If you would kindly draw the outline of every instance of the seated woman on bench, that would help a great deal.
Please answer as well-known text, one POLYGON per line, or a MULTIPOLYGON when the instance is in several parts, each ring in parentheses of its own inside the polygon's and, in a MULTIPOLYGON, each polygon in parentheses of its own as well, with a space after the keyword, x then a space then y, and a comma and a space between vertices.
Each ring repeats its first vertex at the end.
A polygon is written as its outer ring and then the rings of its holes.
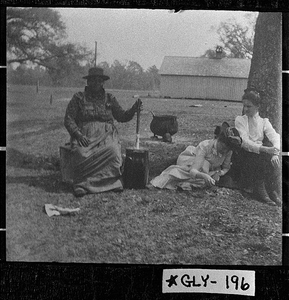
POLYGON ((122 164, 121 147, 117 130, 114 124, 114 119, 120 122, 127 122, 132 119, 138 108, 137 102, 129 109, 125 111, 119 104, 114 96, 110 93, 106 93, 103 87, 104 82, 110 78, 103 74, 103 69, 96 67, 89 69, 88 75, 82 78, 87 79, 87 85, 84 92, 75 93, 68 105, 64 120, 64 124, 71 137, 72 145, 73 177, 73 186, 75 196, 81 197, 88 193, 98 193, 108 191, 120 191, 123 189, 121 168, 122 164))

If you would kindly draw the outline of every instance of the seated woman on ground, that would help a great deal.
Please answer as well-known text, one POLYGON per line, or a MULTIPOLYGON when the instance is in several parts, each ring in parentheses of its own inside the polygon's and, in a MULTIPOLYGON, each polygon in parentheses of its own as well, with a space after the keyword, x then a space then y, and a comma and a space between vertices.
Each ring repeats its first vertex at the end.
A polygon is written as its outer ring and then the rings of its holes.
POLYGON ((193 187, 215 186, 224 175, 229 171, 231 163, 232 150, 235 146, 234 144, 235 140, 231 140, 229 137, 234 135, 236 132, 229 127, 228 123, 224 122, 221 126, 217 126, 215 133, 215 138, 210 140, 205 140, 199 143, 198 147, 189 146, 180 154, 177 160, 177 164, 169 167, 151 181, 152 185, 159 188, 174 189, 180 188, 182 189, 189 190, 193 187))
POLYGON ((121 122, 129 122, 133 117, 138 109, 142 109, 142 104, 137 102, 128 110, 124 110, 113 95, 105 91, 103 87, 104 82, 110 78, 103 74, 103 68, 94 67, 89 70, 89 74, 82 78, 87 79, 87 85, 84 91, 76 93, 72 98, 67 107, 64 120, 64 124, 71 137, 73 172, 73 186, 75 196, 80 197, 88 193, 98 193, 108 191, 120 191, 123 189, 121 169, 122 165, 121 146, 117 129, 114 124, 114 120, 121 122))
POLYGON ((270 205, 281 205, 280 195, 280 185, 281 165, 279 156, 280 150, 280 136, 273 127, 268 118, 262 118, 258 115, 261 102, 260 94, 254 89, 247 89, 242 97, 243 105, 243 111, 244 115, 235 117, 235 126, 239 133, 241 138, 241 149, 233 154, 233 158, 232 173, 236 180, 241 182, 243 188, 249 188, 253 187, 253 193, 259 200, 270 205))

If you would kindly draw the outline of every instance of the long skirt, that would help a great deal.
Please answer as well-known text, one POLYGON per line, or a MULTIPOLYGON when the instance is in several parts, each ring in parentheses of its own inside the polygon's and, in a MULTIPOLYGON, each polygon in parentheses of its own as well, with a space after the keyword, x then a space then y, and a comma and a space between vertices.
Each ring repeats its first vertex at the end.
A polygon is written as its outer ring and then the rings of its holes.
POLYGON ((232 165, 230 173, 234 180, 238 182, 240 187, 249 188, 254 188, 256 182, 262 180, 266 183, 267 189, 271 190, 280 191, 281 173, 281 168, 274 168, 271 162, 271 156, 267 154, 263 153, 258 154, 256 153, 249 152, 243 149, 241 149, 232 154, 232 165))
MULTIPOLYGON (((196 156, 194 152, 195 148, 194 146, 190 146, 178 156, 177 163, 178 164, 170 166, 166 169, 158 176, 151 180, 151 184, 156 187, 163 189, 167 189, 174 190, 178 188, 185 190, 190 190, 195 187, 200 188, 205 186, 205 181, 201 178, 197 178, 193 179, 190 174, 190 170, 194 162, 196 156)), ((206 160, 200 171, 208 174, 213 175, 217 170, 209 171, 210 167, 210 163, 206 160)))
POLYGON ((121 175, 122 158, 121 153, 121 146, 119 141, 117 129, 115 128, 113 124, 101 122, 91 122, 84 125, 81 132, 89 138, 90 142, 89 147, 81 147, 74 141, 72 146, 73 156, 73 182, 74 188, 80 187, 89 193, 99 193, 112 190, 121 190, 123 187, 121 175))

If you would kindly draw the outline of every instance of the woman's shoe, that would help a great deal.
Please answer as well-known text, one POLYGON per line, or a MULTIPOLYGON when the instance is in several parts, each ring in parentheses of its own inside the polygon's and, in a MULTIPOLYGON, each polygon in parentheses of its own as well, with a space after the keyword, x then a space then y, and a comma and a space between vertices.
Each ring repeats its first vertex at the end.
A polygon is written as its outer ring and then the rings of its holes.
POLYGON ((267 204, 272 206, 276 205, 270 198, 266 190, 264 181, 263 180, 259 180, 255 182, 255 185, 253 191, 254 196, 260 201, 267 204))
POLYGON ((76 187, 75 189, 74 187, 74 193, 75 197, 82 197, 86 195, 87 193, 87 191, 80 187, 76 187))

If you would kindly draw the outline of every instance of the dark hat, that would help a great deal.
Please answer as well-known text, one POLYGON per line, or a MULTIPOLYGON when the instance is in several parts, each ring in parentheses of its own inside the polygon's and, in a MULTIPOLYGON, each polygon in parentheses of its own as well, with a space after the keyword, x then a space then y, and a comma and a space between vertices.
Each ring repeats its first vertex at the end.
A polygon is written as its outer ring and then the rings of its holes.
POLYGON ((90 68, 88 72, 88 75, 83 77, 85 79, 87 79, 91 77, 100 77, 104 80, 106 80, 110 79, 110 77, 106 75, 102 74, 104 73, 104 70, 102 68, 98 67, 92 67, 94 68, 90 68))

